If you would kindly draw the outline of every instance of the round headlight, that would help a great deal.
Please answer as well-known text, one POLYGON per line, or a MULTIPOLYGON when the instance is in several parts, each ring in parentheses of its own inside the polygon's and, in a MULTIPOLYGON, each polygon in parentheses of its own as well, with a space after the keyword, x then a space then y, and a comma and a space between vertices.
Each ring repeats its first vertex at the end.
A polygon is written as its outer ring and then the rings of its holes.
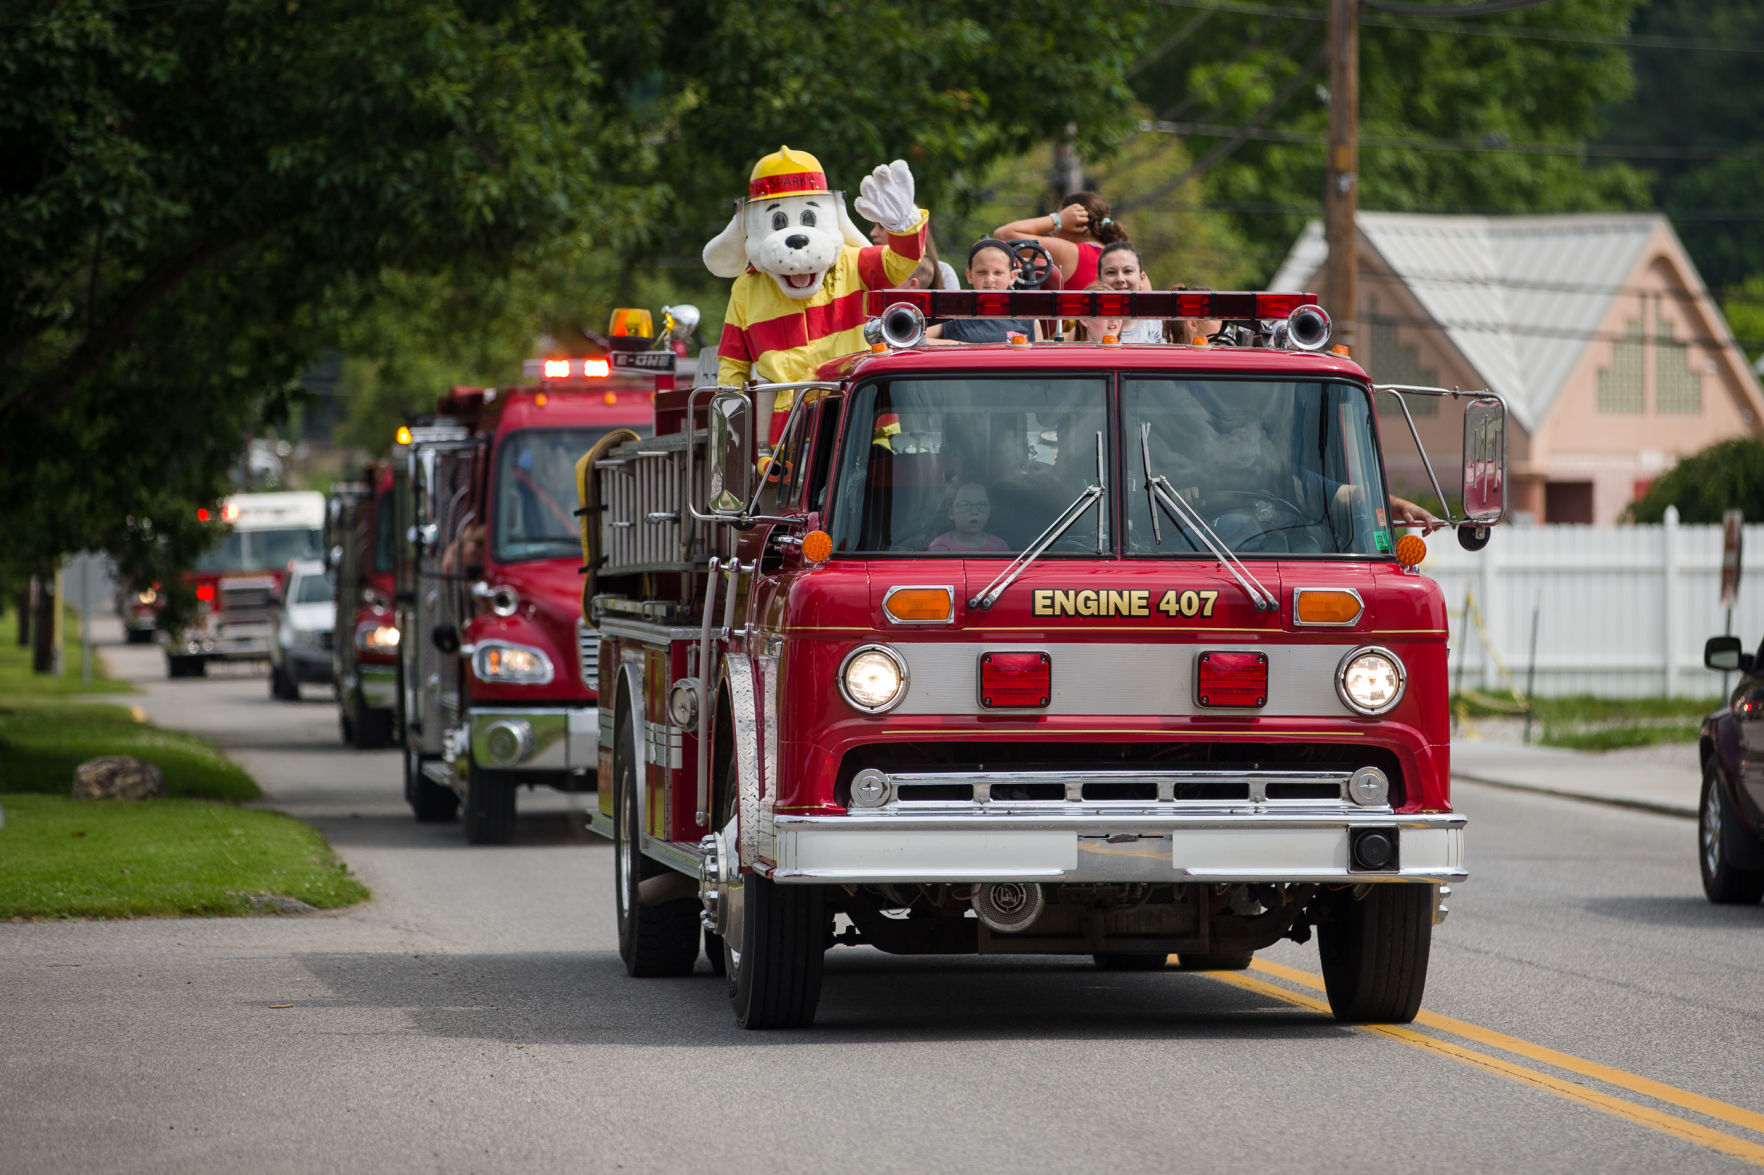
POLYGON ((1364 715, 1382 714, 1390 710, 1401 700, 1406 684, 1406 676, 1401 662, 1394 653, 1382 648, 1369 647, 1353 650, 1341 662, 1337 677, 1337 692, 1344 704, 1357 713, 1364 715))
POLYGON ((869 645, 860 647, 849 654, 842 665, 839 678, 842 692, 849 703, 859 710, 869 713, 880 713, 892 708, 904 697, 907 681, 906 667, 897 654, 887 646, 869 645))

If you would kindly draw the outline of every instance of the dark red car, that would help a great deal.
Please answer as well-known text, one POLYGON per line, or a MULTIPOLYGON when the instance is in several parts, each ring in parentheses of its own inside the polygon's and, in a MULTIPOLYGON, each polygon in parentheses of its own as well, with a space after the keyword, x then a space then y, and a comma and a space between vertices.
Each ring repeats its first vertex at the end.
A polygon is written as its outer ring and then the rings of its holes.
POLYGON ((1703 720, 1698 751, 1703 770, 1699 817, 1698 859, 1705 893, 1712 902, 1727 904, 1756 903, 1764 896, 1764 646, 1756 654, 1744 652, 1740 637, 1719 636, 1707 640, 1704 661, 1709 669, 1740 672, 1743 676, 1724 707, 1703 720))

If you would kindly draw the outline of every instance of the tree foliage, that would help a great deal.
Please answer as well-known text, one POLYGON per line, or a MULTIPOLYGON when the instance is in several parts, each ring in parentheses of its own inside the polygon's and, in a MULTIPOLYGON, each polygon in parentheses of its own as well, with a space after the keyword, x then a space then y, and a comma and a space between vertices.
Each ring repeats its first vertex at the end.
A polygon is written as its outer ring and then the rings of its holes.
POLYGON ((463 379, 506 378, 536 330, 568 331, 601 321, 613 295, 716 288, 695 264, 700 244, 720 227, 755 158, 785 142, 820 153, 834 183, 851 189, 868 169, 897 155, 913 161, 930 207, 958 191, 960 176, 1071 122, 1094 144, 1113 136, 1140 17, 1025 0, 1007 21, 987 21, 920 0, 884 0, 852 15, 815 1, 614 4, 604 0, 410 0, 235 0, 114 6, 95 0, 61 0, 43 15, 9 24, 0 51, 0 357, 0 515, 17 561, 38 562, 79 547, 174 551, 195 505, 215 497, 243 440, 293 403, 296 375, 326 346, 350 350, 356 386, 378 387, 361 439, 391 411, 463 379))
POLYGON ((1668 505, 1677 507, 1681 521, 1689 523, 1719 523, 1725 510, 1738 507, 1749 520, 1764 519, 1764 442, 1748 436, 1721 441, 1687 457, 1655 481, 1644 495, 1629 506, 1630 519, 1640 522, 1660 522, 1668 505))
POLYGON ((1680 236, 1708 285, 1717 290, 1736 286, 1749 276, 1764 275, 1764 218, 1759 217, 1758 194, 1764 187, 1764 88, 1757 85, 1758 46, 1764 45, 1764 7, 1751 0, 1650 0, 1636 12, 1633 31, 1640 42, 1632 52, 1637 85, 1632 98, 1609 111, 1600 142, 1613 147, 1639 144, 1665 153, 1647 164, 1652 201, 1669 212, 1680 236), (1670 44, 1651 44, 1649 38, 1670 38, 1670 44))
MULTIPOLYGON (((1616 45, 1531 39, 1511 34, 1537 29, 1568 29, 1595 37, 1621 35, 1638 0, 1557 0, 1549 4, 1460 20, 1391 17, 1363 8, 1360 30, 1360 208, 1399 211, 1572 211, 1643 206, 1646 194, 1640 173, 1621 163, 1593 165, 1580 146, 1598 130, 1601 107, 1628 97, 1632 83, 1627 55, 1616 45), (1517 144, 1567 145, 1558 153, 1515 151, 1517 144)), ((1232 215, 1261 275, 1270 275, 1306 221, 1321 213, 1328 103, 1322 2, 1309 2, 1273 10, 1228 3, 1210 11, 1166 6, 1134 83, 1137 94, 1206 167, 1198 174, 1204 202, 1232 215), (1302 141, 1267 141, 1268 132, 1302 141)), ((1181 207, 1183 200, 1173 188, 1121 203, 1122 212, 1145 216, 1181 207)))

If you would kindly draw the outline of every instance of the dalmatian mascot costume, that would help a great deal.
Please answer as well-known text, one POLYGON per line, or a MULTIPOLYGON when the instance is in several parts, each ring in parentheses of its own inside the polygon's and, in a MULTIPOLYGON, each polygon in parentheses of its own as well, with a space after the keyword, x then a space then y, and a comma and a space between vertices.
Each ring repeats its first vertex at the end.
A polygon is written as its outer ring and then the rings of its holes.
MULTIPOLYGON (((752 171, 748 193, 725 230, 705 246, 702 257, 712 274, 735 279, 719 345, 719 384, 738 387, 747 381, 792 382, 814 379, 821 363, 863 349, 864 295, 867 290, 897 287, 909 278, 922 254, 928 215, 914 204, 914 180, 904 160, 878 167, 862 180, 856 210, 888 232, 888 244, 877 247, 857 230, 846 211, 842 193, 830 190, 822 166, 814 156, 785 147, 761 160, 752 171)), ((785 390, 778 395, 771 424, 771 442, 777 443, 795 395, 785 390)))

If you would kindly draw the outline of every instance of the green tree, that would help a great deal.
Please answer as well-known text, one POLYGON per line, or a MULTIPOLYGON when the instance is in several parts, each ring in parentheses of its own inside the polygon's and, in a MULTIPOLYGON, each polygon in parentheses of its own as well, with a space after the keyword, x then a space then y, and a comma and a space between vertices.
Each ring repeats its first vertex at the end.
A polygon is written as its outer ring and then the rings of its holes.
MULTIPOLYGON (((1622 163, 1593 164, 1581 146, 1598 130, 1601 107, 1627 98, 1633 80, 1623 48, 1598 40, 1622 34, 1637 0, 1557 0, 1548 4, 1454 21, 1360 10, 1360 208, 1399 211, 1570 211, 1644 206, 1646 193, 1641 175, 1622 163), (1570 29, 1587 42, 1533 39, 1525 32, 1570 29)), ((1270 275, 1307 220, 1320 214, 1328 102, 1322 2, 1264 7, 1226 3, 1196 12, 1195 6, 1166 6, 1133 86, 1167 131, 1187 139, 1206 204, 1231 213, 1259 274, 1270 275)), ((1188 203, 1172 185, 1119 205, 1124 214, 1164 213, 1188 203)))
POLYGON ((1688 523, 1719 523, 1725 510, 1738 507, 1747 519, 1764 519, 1764 443, 1750 436, 1720 441, 1684 459, 1649 486, 1648 491, 1628 508, 1629 517, 1636 522, 1660 522, 1667 506, 1676 506, 1681 520, 1688 523))

